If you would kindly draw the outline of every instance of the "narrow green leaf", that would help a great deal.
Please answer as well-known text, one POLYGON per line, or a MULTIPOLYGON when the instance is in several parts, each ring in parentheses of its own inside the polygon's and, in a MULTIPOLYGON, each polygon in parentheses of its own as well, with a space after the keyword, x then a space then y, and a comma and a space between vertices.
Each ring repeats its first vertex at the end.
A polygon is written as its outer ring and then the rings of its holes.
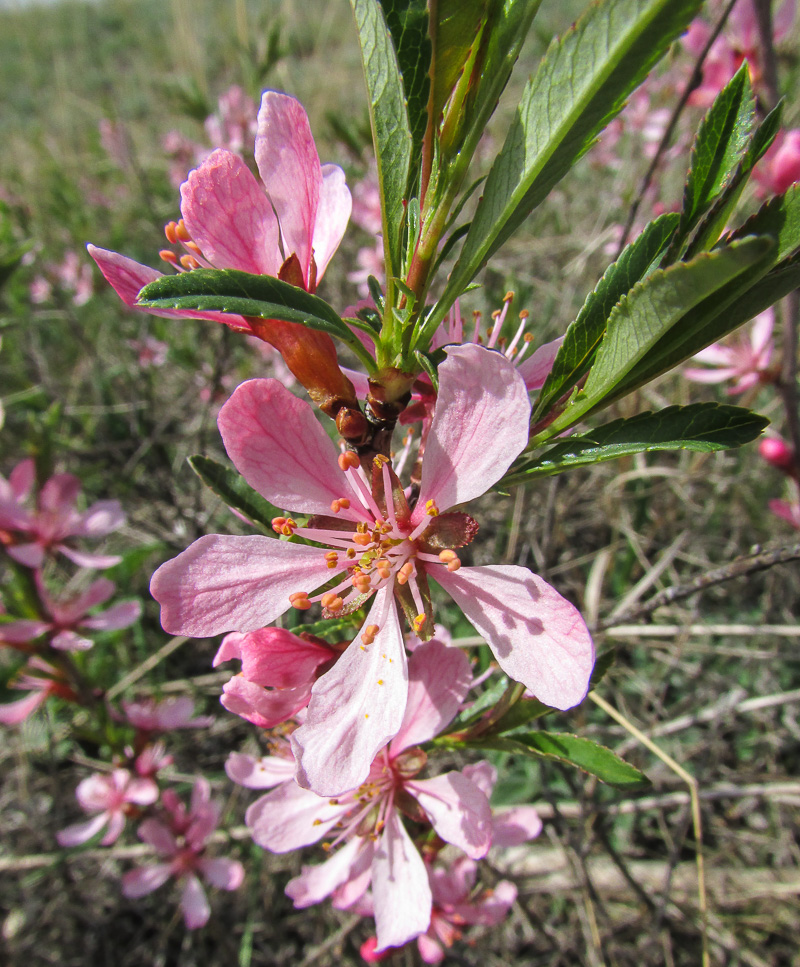
POLYGON ((188 462, 193 470, 204 483, 231 508, 241 513, 255 524, 261 525, 269 536, 278 537, 271 526, 272 519, 282 515, 280 510, 254 491, 236 471, 206 456, 195 455, 188 458, 188 462))
POLYGON ((529 81, 504 145, 491 170, 468 235, 436 312, 437 323, 488 259, 538 205, 624 105, 626 99, 698 11, 701 0, 605 0, 590 7, 563 39, 553 41, 533 78, 529 81))
POLYGON ((509 710, 495 725, 489 734, 502 734, 524 726, 535 719, 557 710, 544 704, 535 698, 527 699, 523 698, 514 704, 509 710))
POLYGON ((554 759, 573 765, 611 785, 623 789, 639 788, 650 783, 646 775, 622 759, 609 749, 585 738, 570 734, 534 731, 515 735, 512 740, 520 749, 537 756, 554 759))
POLYGON ((777 244, 774 261, 781 262, 800 251, 800 183, 795 183, 782 195, 774 197, 765 204, 738 229, 726 237, 724 245, 739 239, 750 235, 768 235, 774 238, 777 244))
POLYGON ((535 422, 548 412, 552 405, 573 388, 588 370, 604 334, 610 313, 622 297, 628 293, 647 273, 667 246, 679 222, 678 213, 666 213, 647 225, 640 235, 624 249, 617 261, 610 266, 586 301, 578 316, 566 331, 565 338, 535 405, 532 418, 535 422))
POLYGON ((407 196, 411 162, 412 137, 405 100, 404 84, 391 36, 379 0, 350 0, 358 31, 364 71, 368 94, 382 205, 382 230, 387 262, 387 277, 399 277, 401 273, 402 241, 402 228, 404 217, 404 200, 407 196))
POLYGON ((485 17, 489 0, 475 0, 468 2, 461 0, 437 0, 435 7, 435 18, 431 24, 434 54, 433 65, 433 95, 432 99, 433 117, 438 119, 464 67, 485 17))
POLYGON ((504 487, 542 476, 554 475, 579 466, 586 466, 641 452, 679 450, 706 452, 740 446, 756 438, 769 423, 767 419, 744 408, 714 403, 699 403, 686 406, 671 406, 657 412, 646 412, 629 419, 619 419, 558 444, 533 460, 525 461, 514 467, 497 485, 504 487))
POLYGON ((572 425, 591 411, 619 396, 617 389, 640 362, 652 356, 661 339, 675 327, 682 333, 687 329, 686 319, 692 311, 734 280, 745 278, 745 285, 751 284, 753 266, 759 266, 759 272, 767 271, 765 263, 775 246, 771 239, 764 237, 750 237, 711 253, 702 253, 689 262, 681 262, 654 273, 640 282, 620 301, 609 317, 606 333, 584 387, 546 431, 548 438, 572 425))
POLYGON ((430 84, 431 44, 428 29, 428 13, 426 0, 380 0, 381 5, 396 53, 398 66, 402 77, 412 143, 411 159, 418 158, 428 122, 428 107, 430 84))

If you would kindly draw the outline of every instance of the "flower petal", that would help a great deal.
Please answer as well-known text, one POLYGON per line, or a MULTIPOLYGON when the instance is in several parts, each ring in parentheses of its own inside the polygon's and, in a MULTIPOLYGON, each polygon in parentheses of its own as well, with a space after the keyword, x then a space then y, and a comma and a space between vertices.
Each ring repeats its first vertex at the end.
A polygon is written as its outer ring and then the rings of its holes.
MULTIPOLYGON (((237 469, 250 486, 280 508, 289 511, 330 515, 332 500, 352 495, 349 484, 338 463, 338 452, 308 403, 298 398, 275 379, 253 379, 240 384, 221 409, 218 424, 226 450, 237 469)), ((340 516, 354 520, 362 519, 357 513, 343 511, 340 516)))
POLYGON ((425 780, 408 781, 404 788, 415 797, 430 819, 438 835, 447 842, 460 848, 472 859, 479 859, 485 856, 492 843, 492 818, 488 799, 476 785, 459 772, 454 771, 425 780))
POLYGON ((534 806, 527 805, 519 805, 493 813, 493 823, 492 846, 505 847, 519 845, 536 837, 542 832, 542 821, 534 806))
POLYGON ((404 716, 408 691, 407 667, 402 633, 390 583, 377 592, 365 625, 377 625, 380 629, 371 645, 364 647, 358 635, 330 671, 321 676, 314 684, 305 723, 291 735, 292 747, 298 764, 297 783, 322 795, 335 796, 355 788, 366 779, 375 756, 398 732, 404 716))
POLYGON ((271 205, 263 189, 242 158, 232 152, 221 148, 212 152, 200 167, 190 172, 188 178, 181 186, 181 213, 189 233, 207 260, 219 269, 235 269, 253 274, 277 275, 279 267, 278 223, 271 205))
POLYGON ((153 818, 147 818, 140 823, 136 833, 142 841, 150 846, 157 852, 168 857, 172 857, 179 852, 174 833, 162 822, 153 818))
POLYGON ((262 728, 272 728, 284 722, 308 704, 311 691, 310 683, 296 688, 267 690, 247 680, 240 675, 236 675, 224 685, 221 703, 226 710, 243 718, 262 728))
POLYGON ((553 366, 554 361, 564 339, 562 336, 540 346, 532 353, 516 365, 517 371, 524 381, 529 392, 542 387, 553 366))
POLYGON ((521 682, 543 703, 561 709, 570 708, 580 703, 586 695, 595 657, 592 639, 578 610, 543 579, 524 568, 510 565, 462 568, 450 573, 444 568, 436 568, 435 579, 452 597, 479 633, 486 639, 503 671, 515 680, 521 682))
POLYGON ((122 878, 122 889, 123 895, 130 899, 137 899, 152 892, 165 883, 171 874, 170 864, 160 863, 135 869, 124 874, 122 878))
POLYGON ((472 675, 469 660, 461 649, 449 647, 438 641, 432 640, 415 648, 408 664, 409 689, 405 714, 400 730, 391 743, 391 754, 396 755, 404 749, 431 739, 444 729, 454 718, 472 683, 472 675))
POLYGON ((240 887, 244 879, 244 868, 240 862, 224 857, 209 858, 201 858, 197 863, 198 868, 208 883, 218 888, 228 890, 235 890, 240 887))
POLYGON ((320 902, 329 896, 344 883, 359 875, 365 865, 369 868, 373 851, 371 841, 356 835, 333 853, 325 862, 312 866, 303 866, 301 873, 287 883, 285 893, 293 900, 295 908, 304 908, 320 902))
POLYGON ((447 348, 447 360, 439 367, 439 392, 426 445, 419 498, 413 518, 415 524, 421 519, 427 501, 433 499, 441 511, 482 494, 500 479, 528 442, 530 404, 525 384, 513 364, 502 355, 475 344, 447 348))
POLYGON ((225 764, 225 772, 232 781, 247 788, 256 789, 270 788, 293 779, 295 768, 293 760, 279 756, 265 756, 258 758, 245 753, 231 752, 225 764))
POLYGON ((378 951, 393 946, 400 946, 428 929, 431 917, 432 899, 426 866, 404 827, 396 811, 392 809, 388 814, 385 828, 378 842, 372 866, 372 886, 378 947, 378 951))
POLYGON ((276 853, 285 853, 317 842, 326 832, 338 822, 347 808, 340 805, 331 805, 327 799, 300 787, 294 783, 286 783, 257 800, 247 809, 245 820, 254 841, 263 848, 276 853))
POLYGON ((268 537, 208 535, 199 539, 178 556, 159 567, 151 579, 150 589, 153 596, 162 606, 162 625, 168 633, 208 638, 227 631, 249 632, 270 623, 290 608, 289 595, 297 591, 309 592, 324 582, 330 574, 322 550, 311 546, 292 544, 268 537))
MULTIPOLYGON (((258 685, 283 689, 312 684, 318 666, 332 661, 336 654, 333 650, 302 638, 286 630, 277 628, 264 628, 245 635, 236 636, 235 646, 242 660, 242 674, 245 679, 258 685)), ((233 648, 235 643, 231 640, 228 647, 233 648)), ((235 637, 229 634, 226 641, 235 637)))
POLYGON ((210 916, 210 908, 205 891, 199 879, 193 875, 189 875, 186 879, 182 892, 180 905, 183 913, 185 926, 189 929, 198 929, 206 924, 210 916))
POLYGON ((142 615, 142 605, 140 601, 131 600, 117 603, 108 609, 81 622, 81 627, 103 631, 124 629, 130 626, 142 615))
POLYGON ((107 825, 109 818, 109 814, 104 812, 85 822, 72 825, 56 833, 56 838, 59 845, 63 847, 68 847, 80 845, 88 841, 107 825))
POLYGON ((332 256, 338 247, 345 232, 352 209, 352 196, 346 185, 344 172, 339 166, 332 164, 322 165, 322 180, 313 234, 313 252, 316 265, 316 282, 319 283, 332 256))

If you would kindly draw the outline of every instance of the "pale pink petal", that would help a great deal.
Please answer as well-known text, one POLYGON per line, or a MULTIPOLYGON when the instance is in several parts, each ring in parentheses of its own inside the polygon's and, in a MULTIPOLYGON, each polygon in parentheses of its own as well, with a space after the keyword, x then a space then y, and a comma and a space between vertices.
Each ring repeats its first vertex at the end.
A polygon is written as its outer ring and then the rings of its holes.
POLYGON ((409 687, 405 715, 400 730, 391 743, 390 751, 393 756, 410 746, 426 742, 441 732, 454 719, 472 684, 471 666, 464 652, 457 648, 449 647, 436 640, 417 646, 408 662, 409 687))
POLYGON ((503 671, 515 680, 521 682, 543 703, 561 709, 570 708, 580 703, 586 695, 595 657, 592 639, 578 610, 543 579, 524 568, 510 565, 461 568, 453 573, 437 567, 435 579, 453 599, 476 629, 487 641, 503 671))
POLYGON ((482 760, 477 763, 467 765, 463 767, 462 772, 468 778, 483 792, 487 799, 491 797, 492 792, 497 781, 497 770, 491 763, 486 760, 482 760))
MULTIPOLYGON (((755 355, 759 356, 766 351, 770 347, 774 325, 774 309, 770 308, 756 316, 753 322, 750 334, 750 339, 752 348, 755 355)), ((769 357, 764 361, 764 365, 768 364, 769 357)))
POLYGON ((437 865, 429 869, 429 877, 431 882, 434 904, 441 908, 462 902, 472 893, 477 879, 478 865, 474 860, 464 856, 460 856, 447 866, 437 865))
POLYGON ((91 584, 87 590, 71 600, 64 603, 54 604, 51 608, 51 612, 56 620, 61 624, 65 624, 76 621, 92 608, 103 603, 111 597, 116 589, 115 583, 105 578, 99 578, 91 584))
POLYGON ((692 359, 709 365, 722 366, 728 366, 732 364, 735 358, 735 354, 731 348, 718 343, 714 343, 695 354, 692 359))
POLYGON ((426 933, 417 937, 417 944, 421 959, 427 964, 438 964, 443 961, 445 953, 444 949, 439 942, 426 933))
POLYGON ((122 878, 122 891, 124 896, 130 899, 137 899, 152 892, 165 883, 171 874, 170 864, 160 863, 135 869, 124 874, 122 878))
MULTIPOLYGON (((217 422, 227 452, 239 472, 250 486, 282 510, 331 515, 332 500, 351 495, 350 485, 338 464, 338 452, 308 403, 298 398, 275 379, 254 379, 241 384, 221 409, 217 422)), ((355 520, 361 519, 356 511, 341 511, 340 516, 355 520)))
POLYGON ((152 818, 148 818, 141 822, 137 830, 137 834, 141 840, 152 847, 160 854, 171 857, 178 853, 178 846, 174 834, 164 823, 152 818))
POLYGON ((430 779, 410 781, 405 784, 405 789, 415 797, 430 819, 438 835, 447 842, 460 848, 472 859, 479 859, 485 856, 492 843, 492 818, 488 800, 482 791, 464 775, 456 770, 430 779))
POLYGON ((9 476, 8 482, 13 496, 18 500, 23 500, 32 490, 36 478, 35 461, 31 458, 26 458, 14 467, 9 476))
POLYGON ((63 651, 82 651, 90 649, 94 643, 92 640, 82 636, 72 631, 65 630, 58 633, 50 640, 51 647, 63 651))
POLYGON ((277 756, 264 756, 259 758, 243 753, 231 752, 225 764, 225 772, 231 780, 242 786, 253 789, 259 789, 270 788, 288 781, 293 778, 295 770, 295 764, 293 760, 277 756))
POLYGON ((95 836, 99 831, 105 827, 109 820, 109 814, 104 812, 84 823, 74 824, 56 833, 56 837, 58 844, 63 847, 71 847, 83 844, 95 836))
POLYGON ((119 790, 124 788, 129 777, 127 770, 116 770, 117 776, 95 773, 80 781, 76 789, 76 797, 82 809, 87 812, 113 808, 120 800, 119 790))
POLYGON ((74 563, 81 567, 100 569, 111 567, 119 563, 123 559, 117 555, 104 555, 86 552, 72 548, 64 544, 60 544, 56 546, 61 553, 74 563))
POLYGON ((232 630, 242 632, 253 631, 274 621, 290 607, 289 594, 300 591, 310 592, 327 580, 330 573, 322 550, 311 546, 294 544, 263 536, 231 536, 209 535, 199 539, 178 556, 159 567, 152 577, 150 588, 153 597, 162 605, 161 618, 163 627, 168 633, 202 637, 209 637, 232 630))
POLYGON ((106 832, 100 841, 100 845, 105 846, 112 845, 120 837, 125 825, 125 815, 120 811, 107 814, 108 824, 106 832))
POLYGON ((371 839, 362 839, 363 848, 357 861, 351 869, 350 878, 337 887, 331 898, 331 905, 337 909, 351 909, 363 916, 373 916, 374 912, 369 889, 372 877, 372 861, 376 847, 371 839))
POLYGON ((8 703, 0 704, 0 724, 7 725, 17 725, 29 717, 47 698, 47 690, 41 690, 33 691, 21 699, 8 703))
POLYGON ((235 890, 240 887, 244 879, 244 868, 240 862, 223 857, 209 859, 201 858, 196 865, 208 883, 218 888, 228 890, 235 890))
POLYGON ((357 876, 371 865, 373 847, 370 840, 355 835, 332 854, 325 862, 312 866, 303 866, 301 874, 287 883, 285 893, 293 900, 295 908, 304 908, 320 902, 349 880, 357 876))
POLYGON ((11 545, 4 548, 11 558, 24 566, 32 568, 40 568, 44 562, 45 554, 44 549, 39 545, 35 543, 11 545))
POLYGON ((736 376, 739 370, 735 367, 723 368, 711 368, 705 369, 690 367, 684 368, 684 376, 689 379, 696 382, 707 384, 721 383, 736 376))
POLYGON ((452 912, 461 920, 471 924, 480 924, 486 926, 495 926, 502 922, 507 915, 517 896, 517 887, 509 881, 500 881, 490 891, 470 902, 456 905, 452 912))
POLYGON ((242 158, 227 150, 217 149, 196 169, 191 172, 181 187, 181 214, 192 240, 199 246, 205 258, 215 267, 221 269, 235 269, 249 273, 276 276, 279 268, 278 227, 276 217, 263 189, 242 158))
POLYGON ((156 802, 159 796, 159 788, 156 782, 152 778, 139 777, 141 778, 134 777, 129 782, 125 791, 125 798, 127 802, 131 802, 141 806, 151 805, 152 803, 156 802))
POLYGON ((527 389, 513 364, 502 355, 475 344, 449 347, 446 359, 439 368, 439 392, 426 445, 419 498, 413 518, 414 522, 421 519, 428 499, 434 500, 440 511, 481 495, 500 479, 528 442, 530 405, 527 389))
POLYGON ((305 110, 295 98, 276 91, 265 91, 258 114, 258 124, 255 145, 255 157, 259 172, 279 219, 286 257, 296 254, 299 260, 304 280, 308 283, 312 241, 322 180, 321 166, 305 110))
POLYGON ((542 387, 553 366, 554 361, 564 339, 562 336, 540 346, 532 353, 516 365, 517 371, 523 379, 529 392, 542 387))
POLYGON ((522 805, 501 810, 493 813, 493 823, 492 846, 503 847, 518 845, 537 837, 542 832, 542 822, 534 806, 522 805))
POLYGON ((241 650, 240 645, 246 636, 234 632, 229 634, 224 637, 218 650, 212 662, 212 667, 216 668, 220 664, 227 661, 235 659, 241 659, 241 650))
POLYGON ((797 10, 797 5, 796 0, 785 0, 773 14, 772 21, 775 41, 780 41, 793 25, 797 10))
POLYGON ((377 951, 393 946, 400 946, 427 930, 431 919, 432 899, 426 866, 405 829, 396 811, 392 809, 388 814, 385 828, 378 842, 372 866, 372 887, 378 945, 377 951))
POLYGON ((310 683, 291 689, 277 689, 269 691, 247 680, 242 675, 236 675, 223 686, 223 694, 220 701, 224 708, 230 712, 238 715, 261 728, 272 728, 284 722, 308 704, 311 692, 310 683))
POLYGON ((311 683, 319 666, 333 660, 335 653, 330 649, 304 639, 284 629, 264 628, 246 635, 237 636, 236 648, 240 653, 244 678, 259 685, 285 689, 311 683))
POLYGON ((184 884, 180 903, 187 929, 198 929, 206 924, 210 916, 210 908, 205 891, 199 879, 194 875, 189 875, 184 884))
POLYGON ((408 692, 407 666, 402 632, 393 596, 393 582, 376 592, 365 626, 377 625, 380 629, 372 644, 364 647, 359 634, 330 670, 314 683, 305 723, 291 735, 292 747, 298 764, 297 783, 322 795, 335 796, 355 788, 366 779, 375 755, 395 736, 403 720, 408 692))
POLYGON ((352 210, 352 199, 351 194, 345 183, 345 174, 339 166, 325 163, 322 167, 322 180, 313 234, 313 249, 316 266, 316 282, 321 279, 332 256, 335 252, 345 232, 352 210))
POLYGON ((132 600, 118 603, 101 613, 88 618, 81 623, 81 627, 102 631, 117 630, 127 628, 140 618, 142 611, 142 604, 138 601, 132 600))
POLYGON ((340 805, 331 805, 327 798, 321 797, 293 783, 285 783, 257 800, 247 810, 245 820, 254 841, 261 847, 276 853, 284 853, 315 843, 340 820, 347 808, 340 805))
POLYGON ((0 624, 0 642, 12 644, 24 644, 37 638, 52 627, 50 623, 31 619, 27 619, 0 624))
POLYGON ((81 481, 72 474, 56 474, 48 479, 41 489, 38 502, 41 510, 59 517, 68 518, 73 511, 77 497, 81 490, 81 481))
POLYGON ((126 520, 126 516, 122 510, 120 503, 116 500, 97 501, 89 507, 85 513, 81 515, 79 523, 70 531, 73 535, 94 538, 104 536, 122 527, 126 520))

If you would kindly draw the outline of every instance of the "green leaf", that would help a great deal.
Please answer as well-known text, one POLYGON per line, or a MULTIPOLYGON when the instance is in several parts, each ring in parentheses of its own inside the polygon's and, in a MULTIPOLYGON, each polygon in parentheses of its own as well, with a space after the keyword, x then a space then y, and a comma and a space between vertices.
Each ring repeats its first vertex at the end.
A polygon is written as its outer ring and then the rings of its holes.
POLYGON ((590 294, 576 319, 568 328, 551 370, 541 390, 534 409, 532 418, 535 423, 567 392, 572 389, 588 370, 604 334, 610 313, 616 305, 647 273, 667 246, 679 222, 678 213, 666 213, 647 225, 640 235, 624 249, 617 261, 608 267, 601 280, 590 294))
POLYGON ((681 262, 654 273, 640 282, 622 299, 609 316, 606 333, 584 387, 545 432, 548 439, 572 425, 591 411, 619 397, 626 378, 640 363, 653 359, 661 339, 674 328, 684 334, 692 310, 718 300, 717 293, 736 279, 740 289, 753 283, 753 266, 763 274, 768 259, 775 247, 771 239, 764 237, 750 237, 711 253, 702 253, 689 262, 681 262))
POLYGON ((437 324, 478 271, 591 145, 597 135, 624 106, 625 100, 696 14, 701 0, 605 0, 590 7, 562 39, 553 41, 533 78, 529 81, 502 150, 493 165, 463 248, 436 311, 437 324))
POLYGON ((387 278, 401 276, 402 239, 402 227, 404 220, 404 201, 407 195, 411 164, 412 136, 405 100, 405 89, 396 51, 379 0, 350 0, 358 31, 363 65, 368 94, 382 205, 382 228, 387 264, 387 278))
POLYGON ((435 19, 430 26, 434 52, 432 112, 434 119, 438 119, 469 57, 473 45, 478 38, 481 27, 485 20, 489 0, 473 0, 469 3, 462 0, 437 0, 435 7, 435 19))
POLYGON ((280 510, 254 491, 236 471, 206 456, 195 455, 188 458, 189 465, 205 484, 231 508, 241 513, 254 523, 263 527, 269 536, 278 536, 271 526, 271 520, 277 516, 283 516, 280 510))
POLYGON ((626 762, 609 749, 585 738, 565 733, 553 733, 541 731, 534 731, 514 735, 513 742, 517 749, 537 756, 554 759, 573 765, 609 784, 622 789, 631 789, 649 785, 649 780, 646 775, 626 762))
POLYGON ((777 244, 774 261, 780 262, 796 253, 800 248, 800 183, 795 183, 782 195, 774 197, 765 204, 738 229, 725 238, 724 245, 740 238, 751 235, 768 235, 774 238, 777 244))
POLYGON ((509 710, 494 726, 487 734, 490 735, 506 733, 526 725, 531 721, 552 712, 557 712, 558 710, 548 706, 534 698, 528 699, 523 698, 514 704, 509 710))
POLYGON ((557 474, 576 467, 592 465, 641 452, 676 450, 707 452, 740 446, 756 438, 769 423, 767 419, 744 408, 716 403, 700 403, 687 406, 671 406, 657 412, 646 412, 629 419, 619 419, 552 447, 543 455, 514 467, 497 485, 505 487, 537 477, 557 474))
POLYGON ((428 12, 425 0, 380 0, 381 5, 394 46, 404 89, 409 126, 412 138, 412 161, 420 156, 422 142, 428 123, 428 106, 430 86, 431 45, 428 29, 428 12))

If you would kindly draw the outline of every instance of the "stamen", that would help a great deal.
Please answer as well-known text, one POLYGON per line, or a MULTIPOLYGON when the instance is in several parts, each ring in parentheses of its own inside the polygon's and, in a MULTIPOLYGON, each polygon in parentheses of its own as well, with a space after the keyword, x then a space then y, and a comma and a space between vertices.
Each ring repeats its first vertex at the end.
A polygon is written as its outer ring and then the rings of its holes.
POLYGON ((334 613, 340 611, 344 605, 343 599, 334 592, 328 592, 323 594, 320 600, 323 607, 334 613))
POLYGON ((182 217, 176 224, 176 231, 177 237, 180 241, 185 242, 191 241, 191 237, 182 217))
POLYGON ((344 510, 349 509, 350 505, 350 500, 347 498, 339 498, 332 501, 331 505, 331 509, 334 514, 339 513, 340 510, 344 510))
POLYGON ((173 252, 169 250, 161 250, 159 253, 159 257, 164 261, 176 267, 177 267, 178 263, 178 259, 177 255, 173 252))
POLYGON ((361 636, 362 641, 364 646, 368 646, 372 644, 380 629, 379 625, 374 624, 366 626, 361 636))
POLYGON ((292 518, 277 517, 272 519, 271 524, 273 530, 277 533, 284 536, 292 536, 297 528, 297 524, 292 518))
POLYGON ((346 472, 349 469, 356 469, 361 465, 358 456, 352 451, 347 451, 339 455, 338 462, 341 469, 346 472))
POLYGON ((397 583, 404 586, 415 572, 415 567, 412 561, 407 561, 399 570, 396 576, 397 583))
POLYGON ((428 515, 432 517, 439 515, 439 510, 434 500, 431 499, 426 502, 425 508, 428 515))
POLYGON ((177 226, 175 221, 171 221, 165 225, 164 232, 167 239, 173 245, 178 243, 177 226))
POLYGON ((353 575, 352 579, 352 584, 360 594, 364 594, 368 592, 372 589, 372 584, 370 579, 367 575, 360 571, 353 575))
POLYGON ((338 563, 338 555, 335 551, 331 551, 327 553, 326 552, 325 557, 327 564, 328 569, 333 569, 337 567, 338 563))
POLYGON ((381 465, 387 515, 388 520, 394 530, 397 528, 397 522, 395 512, 390 473, 389 470, 389 462, 385 457, 381 465))
POLYGON ((295 592, 289 596, 289 600, 292 607, 298 610, 307 610, 311 607, 311 603, 309 600, 307 592, 295 592))
POLYGON ((417 615, 413 622, 413 628, 414 632, 418 634, 427 620, 425 615, 426 614, 422 613, 417 615))
POLYGON ((440 552, 439 557, 439 561, 447 566, 448 571, 453 572, 459 569, 461 565, 461 561, 453 550, 447 549, 440 552))
POLYGON ((180 262, 183 267, 188 270, 193 270, 200 267, 200 262, 192 255, 186 254, 180 257, 180 262))

